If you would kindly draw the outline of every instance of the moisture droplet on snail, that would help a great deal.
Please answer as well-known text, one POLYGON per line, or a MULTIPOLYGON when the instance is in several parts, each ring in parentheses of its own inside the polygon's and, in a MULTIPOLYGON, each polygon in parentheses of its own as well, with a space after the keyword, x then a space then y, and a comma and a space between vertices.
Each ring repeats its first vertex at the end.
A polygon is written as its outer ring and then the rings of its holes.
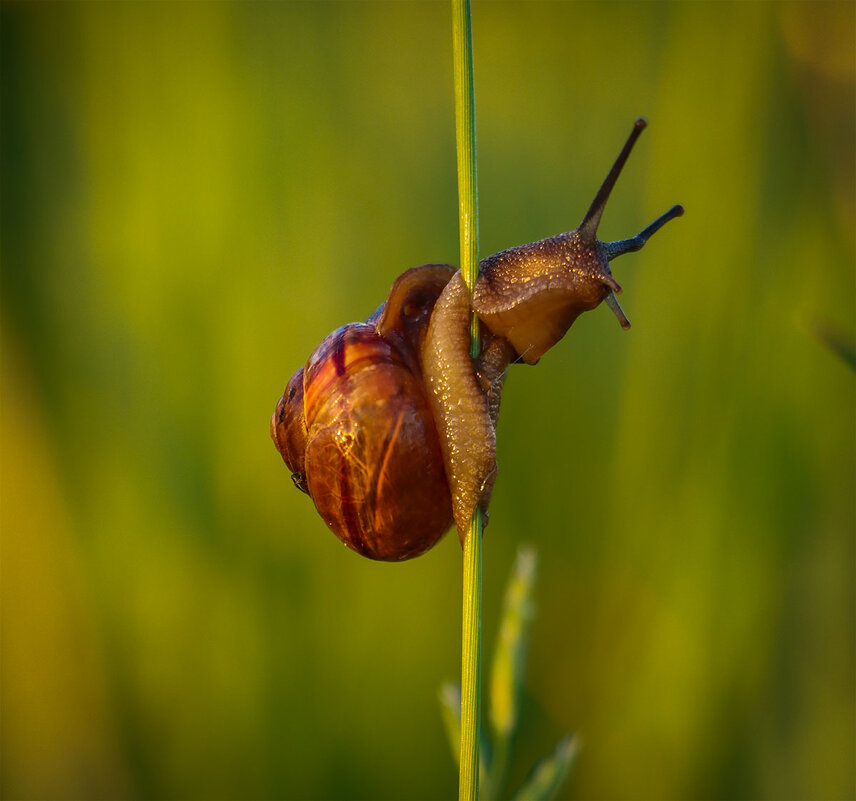
POLYGON ((271 419, 271 435, 298 488, 309 494, 325 523, 349 548, 371 559, 401 562, 429 550, 455 522, 462 539, 477 506, 486 514, 497 470, 495 429, 506 368, 512 361, 533 364, 563 337, 578 316, 605 301, 625 329, 630 325, 615 296, 622 291, 608 264, 620 255, 641 249, 649 237, 684 210, 677 204, 634 237, 612 242, 599 242, 596 233, 606 202, 629 155, 646 122, 639 118, 578 229, 491 255, 481 261, 471 300, 460 272, 450 265, 428 264, 409 269, 396 279, 385 302, 363 323, 347 323, 326 337, 289 381, 271 419), (469 322, 471 309, 480 320, 481 352, 475 359, 470 356, 469 322))

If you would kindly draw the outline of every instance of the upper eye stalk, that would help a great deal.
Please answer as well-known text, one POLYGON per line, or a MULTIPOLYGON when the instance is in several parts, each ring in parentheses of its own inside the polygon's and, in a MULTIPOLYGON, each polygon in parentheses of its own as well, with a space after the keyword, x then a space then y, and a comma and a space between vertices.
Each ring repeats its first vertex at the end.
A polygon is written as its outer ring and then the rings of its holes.
MULTIPOLYGON (((599 244, 606 262, 610 262, 619 256, 640 250, 651 236, 670 220, 683 215, 684 209, 682 205, 676 204, 633 237, 611 242, 599 242, 596 237, 597 231, 606 203, 635 144, 641 133, 647 126, 647 121, 643 118, 637 118, 630 135, 595 197, 583 220, 577 230, 581 240, 592 246, 599 244)), ((621 292, 620 286, 608 294, 605 299, 624 329, 630 328, 630 322, 615 297, 615 292, 621 292)))

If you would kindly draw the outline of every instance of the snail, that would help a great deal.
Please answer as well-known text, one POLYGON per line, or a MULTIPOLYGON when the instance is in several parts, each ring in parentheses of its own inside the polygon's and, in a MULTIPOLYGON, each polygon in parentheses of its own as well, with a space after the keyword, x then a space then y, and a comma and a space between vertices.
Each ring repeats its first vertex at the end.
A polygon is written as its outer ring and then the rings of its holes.
POLYGON ((351 549, 374 560, 401 561, 425 553, 455 523, 462 539, 477 506, 486 515, 497 469, 495 431, 506 367, 513 362, 533 364, 563 337, 578 316, 605 301, 625 329, 630 325, 615 296, 622 291, 608 264, 618 256, 641 249, 650 236, 684 210, 676 205, 633 237, 613 242, 599 242, 596 233, 606 202, 627 159, 646 122, 639 119, 577 229, 489 256, 479 262, 479 274, 471 296, 459 271, 450 265, 429 264, 409 269, 396 279, 385 302, 364 322, 345 325, 328 335, 289 381, 271 419, 271 435, 298 488, 309 494, 328 527, 351 549), (480 322, 481 352, 474 360, 469 353, 471 312, 480 322))

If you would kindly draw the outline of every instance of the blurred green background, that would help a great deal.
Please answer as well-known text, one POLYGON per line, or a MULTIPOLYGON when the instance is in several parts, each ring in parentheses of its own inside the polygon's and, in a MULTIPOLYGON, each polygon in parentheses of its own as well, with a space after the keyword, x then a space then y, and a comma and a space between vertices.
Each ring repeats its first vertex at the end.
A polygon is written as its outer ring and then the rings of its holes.
MULTIPOLYGON (((4 3, 2 7, 2 790, 5 798, 438 798, 456 795, 456 772, 446 747, 437 700, 439 683, 459 675, 461 553, 454 534, 421 559, 398 565, 371 563, 343 549, 296 490, 268 437, 268 419, 288 378, 329 330, 370 313, 401 270, 427 261, 458 261, 450 9, 446 3, 4 3)), ((651 120, 603 217, 603 238, 630 236, 676 201, 688 212, 615 268, 634 329, 625 334, 605 307, 585 316, 537 368, 512 367, 500 422, 500 469, 485 548, 485 650, 490 653, 504 584, 519 542, 533 542, 541 556, 523 722, 511 784, 568 729, 579 732, 584 747, 566 796, 585 799, 853 798, 856 638, 856 380, 845 364, 810 335, 812 320, 832 324, 851 337, 856 326, 854 140, 856 8, 853 3, 475 3, 474 22, 482 255, 576 227, 638 114, 651 120)))

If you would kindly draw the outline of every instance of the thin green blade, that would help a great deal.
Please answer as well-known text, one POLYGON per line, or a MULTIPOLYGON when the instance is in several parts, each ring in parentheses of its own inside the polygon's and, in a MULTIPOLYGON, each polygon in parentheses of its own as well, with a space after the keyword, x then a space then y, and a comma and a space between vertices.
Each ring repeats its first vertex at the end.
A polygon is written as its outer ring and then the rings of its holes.
POLYGON ((521 545, 507 587, 497 643, 495 648, 490 679, 490 722, 494 751, 486 792, 491 799, 501 797, 510 754, 511 743, 517 728, 520 699, 524 676, 530 623, 534 616, 533 593, 537 570, 537 552, 531 547, 521 545))
POLYGON ((536 764, 534 768, 514 797, 514 801, 545 801, 556 798, 559 790, 569 775, 579 750, 578 739, 573 735, 568 735, 559 742, 554 752, 536 764))
MULTIPOLYGON (((460 762, 460 745, 461 727, 460 723, 461 703, 461 692, 459 686, 451 682, 443 684, 438 694, 444 726, 449 744, 456 764, 460 762)), ((480 742, 480 783, 484 780, 489 766, 490 758, 490 747, 483 735, 480 742)))
POLYGON ((461 695, 459 686, 447 681, 442 685, 439 694, 443 722, 447 737, 456 765, 460 763, 460 719, 461 695))
POLYGON ((856 372, 856 343, 852 337, 839 328, 821 320, 811 320, 810 325, 811 330, 815 337, 844 362, 852 371, 856 372))

